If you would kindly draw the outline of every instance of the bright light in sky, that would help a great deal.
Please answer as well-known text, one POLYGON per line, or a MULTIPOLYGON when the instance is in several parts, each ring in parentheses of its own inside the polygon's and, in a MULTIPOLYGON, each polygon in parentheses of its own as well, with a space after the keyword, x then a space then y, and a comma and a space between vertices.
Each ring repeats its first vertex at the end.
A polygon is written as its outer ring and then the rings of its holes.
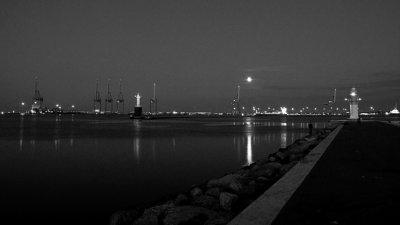
POLYGON ((253 79, 249 76, 250 77, 247 77, 246 81, 248 82, 252 82, 253 79))

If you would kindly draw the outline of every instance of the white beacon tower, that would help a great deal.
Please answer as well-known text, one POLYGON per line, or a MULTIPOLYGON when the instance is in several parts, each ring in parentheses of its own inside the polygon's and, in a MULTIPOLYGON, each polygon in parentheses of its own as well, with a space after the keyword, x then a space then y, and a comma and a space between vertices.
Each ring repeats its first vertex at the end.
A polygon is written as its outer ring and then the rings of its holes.
POLYGON ((359 117, 359 113, 358 102, 362 100, 358 95, 356 90, 357 89, 353 87, 350 92, 350 96, 348 100, 347 98, 344 100, 349 101, 350 107, 350 119, 358 119, 359 117))
POLYGON ((133 97, 137 98, 136 99, 136 104, 134 108, 134 117, 141 117, 142 115, 142 107, 140 101, 140 100, 142 97, 142 95, 141 97, 139 93, 133 97))

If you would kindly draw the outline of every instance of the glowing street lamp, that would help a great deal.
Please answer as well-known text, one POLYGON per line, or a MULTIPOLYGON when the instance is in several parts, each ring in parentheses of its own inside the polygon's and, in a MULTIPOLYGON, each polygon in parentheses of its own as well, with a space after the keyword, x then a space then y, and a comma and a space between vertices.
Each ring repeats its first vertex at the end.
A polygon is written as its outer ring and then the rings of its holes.
POLYGON ((25 108, 24 110, 25 103, 23 102, 21 102, 21 115, 24 115, 25 113, 25 108))
MULTIPOLYGON (((232 102, 233 108, 233 114, 236 115, 240 115, 242 114, 240 108, 241 110, 240 103, 240 85, 237 85, 237 94, 235 98, 233 100, 233 104, 232 102)), ((246 82, 248 83, 251 83, 253 79, 249 76, 246 78, 246 82)))

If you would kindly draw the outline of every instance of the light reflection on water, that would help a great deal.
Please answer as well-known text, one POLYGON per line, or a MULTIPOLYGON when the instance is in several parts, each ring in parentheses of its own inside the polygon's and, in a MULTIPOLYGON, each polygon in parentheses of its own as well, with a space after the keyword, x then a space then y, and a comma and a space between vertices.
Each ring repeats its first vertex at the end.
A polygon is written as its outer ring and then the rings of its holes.
POLYGON ((281 135, 280 140, 281 138, 281 143, 280 147, 283 148, 285 148, 287 145, 287 131, 286 126, 283 126, 281 131, 281 135))
POLYGON ((133 149, 134 155, 137 161, 139 162, 140 160, 140 139, 138 137, 134 137, 133 140, 133 149))
POLYGON ((247 165, 251 165, 249 164, 253 163, 252 150, 252 136, 248 134, 247 137, 247 165))
MULTIPOLYGON (((64 187, 66 183, 70 188, 63 190, 65 205, 77 201, 84 202, 76 210, 84 212, 89 208, 103 208, 106 216, 116 210, 131 207, 130 203, 144 204, 166 194, 187 188, 192 185, 237 169, 244 165, 247 165, 289 144, 308 133, 308 122, 303 122, 277 119, 272 121, 254 118, 210 120, 177 120, 139 121, 70 117, 63 115, 52 118, 22 117, 10 122, 0 121, 7 126, 7 132, 0 130, 5 138, 0 140, 0 146, 8 146, 0 151, 1 171, 13 171, 15 175, 11 180, 24 180, 26 184, 22 187, 17 183, 9 182, 8 190, 24 189, 24 193, 29 193, 33 188, 41 199, 29 196, 32 202, 26 202, 24 210, 28 211, 34 208, 34 201, 42 201, 51 205, 57 204, 51 199, 60 191, 56 187, 64 187), (35 176, 41 179, 41 183, 36 182, 35 176)), ((323 127, 326 123, 314 123, 315 128, 323 127)), ((43 209, 63 211, 62 206, 53 208, 43 209)), ((13 198, 17 198, 17 193, 9 193, 13 198)))

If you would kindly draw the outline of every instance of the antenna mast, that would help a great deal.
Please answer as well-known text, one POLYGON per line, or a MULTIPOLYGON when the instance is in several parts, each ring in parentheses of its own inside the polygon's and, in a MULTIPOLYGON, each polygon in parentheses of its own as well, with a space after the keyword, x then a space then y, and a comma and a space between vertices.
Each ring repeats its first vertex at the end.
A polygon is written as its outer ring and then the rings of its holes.
POLYGON ((118 97, 116 101, 117 105, 116 103, 117 109, 117 113, 121 113, 120 110, 120 109, 119 105, 122 104, 122 115, 124 112, 124 100, 122 90, 122 83, 120 78, 120 89, 118 97))
POLYGON ((40 94, 38 87, 38 84, 37 77, 35 77, 35 92, 33 100, 34 102, 32 106, 32 110, 36 111, 34 112, 40 111, 40 110, 42 107, 43 102, 43 98, 40 94))
POLYGON ((100 94, 98 88, 99 84, 99 80, 97 78, 96 83, 96 88, 95 97, 93 101, 94 102, 93 107, 94 112, 96 113, 100 113, 101 109, 101 99, 100 94))
POLYGON ((110 83, 109 85, 110 79, 108 79, 107 88, 107 93, 105 101, 105 112, 109 112, 112 113, 113 109, 113 101, 112 96, 110 90, 110 83), (110 111, 107 111, 107 105, 110 105, 110 111))
POLYGON ((152 105, 154 105, 154 112, 156 115, 157 113, 157 104, 158 102, 156 96, 156 83, 153 83, 153 96, 150 100, 150 113, 153 113, 152 110, 152 105))

